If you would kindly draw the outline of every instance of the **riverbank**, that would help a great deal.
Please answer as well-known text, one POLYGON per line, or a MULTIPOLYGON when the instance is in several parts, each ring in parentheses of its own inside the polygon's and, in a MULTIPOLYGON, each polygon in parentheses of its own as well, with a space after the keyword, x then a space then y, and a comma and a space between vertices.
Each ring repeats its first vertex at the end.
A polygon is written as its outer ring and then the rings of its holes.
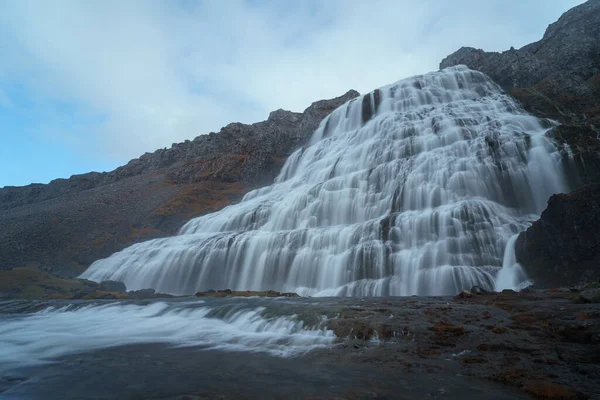
POLYGON ((460 297, 350 298, 287 298, 195 297, 138 301, 72 301, 68 300, 38 301, 17 300, 0 303, 0 317, 4 320, 19 319, 30 332, 22 332, 23 340, 38 333, 51 338, 52 313, 58 310, 85 310, 87 318, 73 311, 73 319, 61 321, 62 333, 73 336, 64 354, 59 352, 54 364, 21 366, 2 373, 0 398, 151 398, 155 399, 256 398, 450 398, 526 398, 569 399, 600 398, 600 303, 586 303, 579 294, 566 288, 543 291, 493 293, 460 297), (88 344, 95 336, 116 335, 103 344, 88 344), (41 310, 46 318, 36 325, 27 325, 30 317, 40 315, 41 310), (112 307, 119 307, 112 318, 102 314, 112 307), (295 325, 282 330, 291 320, 295 325))

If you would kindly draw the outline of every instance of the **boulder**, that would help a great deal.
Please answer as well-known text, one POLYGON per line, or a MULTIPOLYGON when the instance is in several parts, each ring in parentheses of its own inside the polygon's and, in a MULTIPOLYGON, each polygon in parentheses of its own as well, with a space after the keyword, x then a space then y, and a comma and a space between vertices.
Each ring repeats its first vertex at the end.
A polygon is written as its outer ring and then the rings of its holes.
POLYGON ((102 281, 100 284, 99 289, 100 291, 111 292, 123 293, 127 292, 127 290, 126 286, 123 282, 111 280, 106 280, 108 281, 102 281))
POLYGON ((585 290, 579 293, 579 299, 581 302, 588 303, 600 303, 600 290, 598 289, 588 289, 590 290, 585 290))
POLYGON ((547 207, 542 213, 540 219, 534 222, 532 226, 520 234, 515 244, 515 251, 517 260, 525 269, 527 274, 539 288, 548 288, 570 286, 574 286, 582 282, 597 281, 600 277, 600 217, 600 184, 591 184, 583 187, 568 194, 560 194, 554 195, 549 199, 547 207))

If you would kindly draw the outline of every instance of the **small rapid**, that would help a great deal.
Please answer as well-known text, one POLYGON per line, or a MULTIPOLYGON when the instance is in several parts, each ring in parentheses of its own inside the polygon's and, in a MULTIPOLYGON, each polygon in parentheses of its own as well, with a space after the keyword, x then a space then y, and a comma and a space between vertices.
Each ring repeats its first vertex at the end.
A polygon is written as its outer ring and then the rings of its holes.
POLYGON ((331 345, 335 339, 335 334, 325 328, 325 317, 313 316, 307 322, 294 313, 282 312, 251 301, 238 302, 234 300, 221 301, 217 304, 206 304, 201 301, 154 302, 149 304, 127 303, 90 303, 85 302, 49 307, 35 313, 17 314, 0 314, 0 373, 17 368, 54 362, 64 356, 112 347, 148 343, 161 343, 174 346, 197 347, 227 351, 261 352, 280 357, 293 357, 314 349, 331 345))
MULTIPOLYGON (((240 203, 189 221, 175 237, 139 243, 93 264, 81 277, 97 281, 108 279, 122 281, 131 289, 153 288, 157 291, 181 295, 211 289, 264 290, 292 291, 309 296, 342 296, 437 295, 452 294, 476 284, 491 291, 509 270, 502 267, 509 239, 526 228, 540 214, 549 195, 566 190, 560 154, 545 134, 554 124, 528 114, 484 74, 459 66, 405 79, 349 101, 331 113, 316 130, 309 144, 291 155, 273 185, 248 193, 240 203)), ((526 281, 524 274, 514 274, 510 284, 516 287, 526 281)))

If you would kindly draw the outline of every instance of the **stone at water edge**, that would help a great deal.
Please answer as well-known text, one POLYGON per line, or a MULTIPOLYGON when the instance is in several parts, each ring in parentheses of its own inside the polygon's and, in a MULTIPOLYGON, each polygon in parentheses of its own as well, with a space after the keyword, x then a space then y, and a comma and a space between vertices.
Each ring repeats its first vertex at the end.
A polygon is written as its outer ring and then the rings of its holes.
POLYGON ((587 303, 600 303, 600 290, 598 289, 592 289, 588 290, 580 291, 578 299, 582 302, 587 303))
POLYGON ((233 291, 230 289, 226 289, 224 290, 217 290, 219 291, 210 290, 202 292, 198 292, 194 295, 197 297, 263 297, 288 297, 286 298, 301 297, 297 293, 289 292, 284 293, 272 290, 262 291, 233 291))
POLYGON ((488 293, 488 291, 478 286, 473 286, 470 291, 473 294, 484 294, 488 293))
POLYGON ((130 291, 128 293, 129 295, 135 298, 140 299, 145 299, 152 298, 154 297, 156 293, 154 289, 140 289, 142 290, 130 291))
POLYGON ((123 293, 127 292, 127 290, 126 286, 123 282, 111 280, 106 280, 108 281, 104 281, 100 282, 99 290, 101 291, 112 292, 123 293))

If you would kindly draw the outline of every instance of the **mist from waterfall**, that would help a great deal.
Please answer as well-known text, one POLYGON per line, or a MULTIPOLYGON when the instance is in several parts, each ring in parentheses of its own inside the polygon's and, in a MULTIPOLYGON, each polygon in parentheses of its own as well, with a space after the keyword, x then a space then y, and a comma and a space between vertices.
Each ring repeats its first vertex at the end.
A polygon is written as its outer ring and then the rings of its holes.
MULTIPOLYGON (((151 288, 173 294, 191 294, 200 290, 228 288, 240 290, 272 289, 314 296, 450 295, 476 284, 491 291, 501 270, 508 241, 539 215, 549 195, 566 190, 559 153, 545 134, 552 124, 529 115, 484 74, 459 66, 399 81, 344 104, 323 121, 307 146, 292 153, 273 185, 248 193, 240 203, 189 221, 175 237, 142 242, 94 263, 81 277, 97 281, 110 279, 122 281, 131 289, 151 288)), ((503 278, 517 286, 526 278, 519 269, 512 276, 505 268, 503 278)))

